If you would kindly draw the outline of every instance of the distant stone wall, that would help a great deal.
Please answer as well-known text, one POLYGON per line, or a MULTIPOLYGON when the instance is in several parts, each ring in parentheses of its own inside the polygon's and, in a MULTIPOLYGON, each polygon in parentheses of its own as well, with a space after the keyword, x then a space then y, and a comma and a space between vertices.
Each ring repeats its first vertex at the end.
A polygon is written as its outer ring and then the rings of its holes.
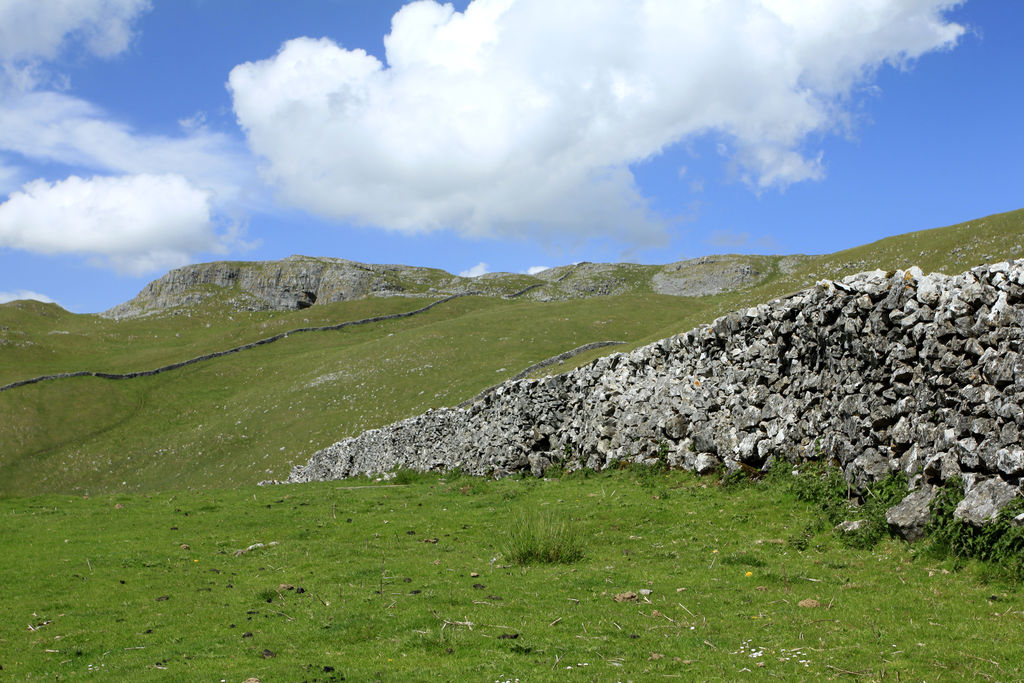
POLYGON ((224 350, 202 355, 171 364, 148 370, 124 373, 111 373, 91 371, 81 371, 40 376, 15 382, 0 386, 0 392, 42 382, 79 377, 93 377, 110 380, 124 380, 157 375, 191 365, 276 342, 298 333, 334 331, 353 326, 409 317, 423 313, 439 305, 460 297, 476 294, 475 293, 459 294, 449 296, 412 311, 378 316, 324 326, 296 328, 246 344, 224 350))
POLYGON ((917 534, 934 487, 956 476, 963 480, 967 496, 956 515, 980 525, 1021 491, 1024 457, 1019 434, 1024 426, 1024 359, 1021 355, 1024 314, 1024 264, 1011 262, 980 267, 958 276, 924 275, 918 270, 864 273, 719 318, 710 324, 627 353, 604 357, 562 376, 507 382, 466 408, 439 409, 347 439, 316 453, 306 465, 293 468, 289 483, 386 472, 400 466, 423 470, 460 469, 478 475, 504 476, 527 469, 540 476, 548 466, 602 469, 623 461, 650 463, 663 456, 673 466, 704 472, 720 467, 767 469, 778 463, 824 460, 840 468, 848 480, 858 488, 898 470, 907 474, 914 494, 890 512, 890 522, 909 538, 917 534))

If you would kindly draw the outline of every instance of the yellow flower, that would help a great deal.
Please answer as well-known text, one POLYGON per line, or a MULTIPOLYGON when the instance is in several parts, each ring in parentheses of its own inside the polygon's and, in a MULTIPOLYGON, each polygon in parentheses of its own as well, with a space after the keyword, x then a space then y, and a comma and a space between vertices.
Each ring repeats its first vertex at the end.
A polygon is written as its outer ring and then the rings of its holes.
POLYGON ((751 572, 753 571, 749 571, 744 575, 747 577, 751 577, 753 573, 751 572))

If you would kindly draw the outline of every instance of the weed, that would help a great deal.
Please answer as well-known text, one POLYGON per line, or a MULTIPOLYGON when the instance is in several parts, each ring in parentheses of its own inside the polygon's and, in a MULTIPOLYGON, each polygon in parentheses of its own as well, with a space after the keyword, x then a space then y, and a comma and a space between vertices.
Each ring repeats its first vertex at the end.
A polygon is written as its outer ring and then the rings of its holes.
POLYGON ((744 463, 738 463, 739 466, 735 469, 724 473, 720 481, 720 485, 725 489, 739 488, 743 487, 754 482, 760 481, 766 474, 758 469, 744 463))
POLYGON ((931 517, 928 528, 929 551, 936 556, 950 555, 959 559, 978 559, 990 564, 989 572, 994 576, 1003 576, 1017 582, 1024 581, 1024 528, 1013 523, 1013 519, 1024 511, 1024 499, 1017 498, 1003 508, 997 519, 978 527, 964 521, 955 519, 953 513, 964 496, 962 482, 957 478, 947 483, 938 493, 930 505, 931 517))
MULTIPOLYGON (((799 500, 818 505, 830 525, 836 525, 851 518, 861 521, 860 529, 841 533, 842 544, 859 549, 870 549, 888 535, 888 527, 885 517, 886 511, 901 500, 907 493, 907 480, 904 474, 890 474, 883 479, 865 487, 861 493, 850 486, 838 469, 815 462, 804 464, 801 470, 791 477, 788 486, 792 494, 799 500)), ((809 538, 806 533, 790 539, 794 547, 805 546, 809 538)))
POLYGON ((461 467, 456 467, 446 471, 443 476, 444 476, 444 481, 451 483, 455 482, 464 477, 469 476, 464 473, 461 467))
POLYGON ((842 521, 850 506, 852 498, 849 486, 837 469, 827 467, 820 463, 805 463, 800 470, 795 472, 789 482, 789 489, 798 500, 818 505, 832 525, 842 521))
POLYGON ((559 464, 552 464, 544 472, 544 477, 550 479, 560 479, 567 475, 566 474, 564 467, 559 464))
POLYGON ((657 469, 661 474, 669 470, 668 454, 670 449, 669 445, 666 441, 663 440, 659 441, 656 455, 657 463, 653 468, 657 469))

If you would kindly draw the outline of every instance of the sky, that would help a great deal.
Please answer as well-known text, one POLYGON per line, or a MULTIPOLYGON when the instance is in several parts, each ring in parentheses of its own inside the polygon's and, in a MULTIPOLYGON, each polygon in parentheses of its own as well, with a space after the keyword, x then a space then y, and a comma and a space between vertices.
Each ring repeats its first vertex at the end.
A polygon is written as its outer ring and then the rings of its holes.
POLYGON ((829 253, 890 236, 1024 208, 1024 3, 1016 0, 820 0, 587 0, 464 0, 448 4, 425 0, 0 0, 0 301, 35 297, 81 313, 102 311, 134 296, 147 282, 178 266, 205 261, 278 259, 297 254, 441 268, 453 273, 525 272, 579 261, 665 263, 716 253, 829 253))

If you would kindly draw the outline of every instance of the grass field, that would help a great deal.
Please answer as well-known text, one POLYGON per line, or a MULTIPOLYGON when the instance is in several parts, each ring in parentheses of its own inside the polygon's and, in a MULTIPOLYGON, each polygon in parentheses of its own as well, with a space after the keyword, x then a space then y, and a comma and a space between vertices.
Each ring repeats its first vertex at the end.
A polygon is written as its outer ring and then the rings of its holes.
POLYGON ((9 680, 72 680, 97 675, 106 680, 309 681, 405 680, 492 681, 576 680, 591 681, 792 679, 877 680, 1021 680, 1020 634, 1024 628, 1024 597, 985 565, 932 557, 926 546, 886 540, 867 551, 843 545, 815 505, 796 500, 783 481, 729 485, 680 473, 643 474, 627 470, 549 480, 416 475, 391 480, 91 497, 52 496, 0 500, 0 572, 6 591, 0 606, 0 675, 9 680), (507 544, 519 517, 541 511, 576 530, 584 557, 568 564, 513 565, 507 544))

